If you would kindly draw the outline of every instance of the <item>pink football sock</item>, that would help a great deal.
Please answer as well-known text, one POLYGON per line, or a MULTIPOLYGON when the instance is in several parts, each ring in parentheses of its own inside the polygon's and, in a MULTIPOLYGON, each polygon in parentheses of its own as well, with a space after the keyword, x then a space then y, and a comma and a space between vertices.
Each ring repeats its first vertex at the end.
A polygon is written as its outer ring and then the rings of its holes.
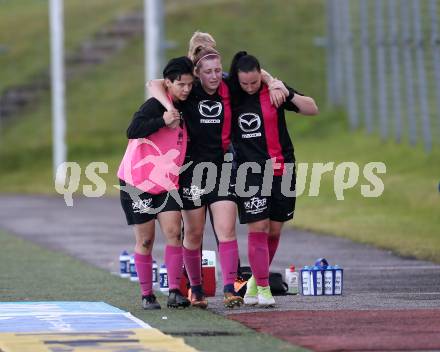
POLYGON ((250 232, 248 238, 248 257, 252 272, 254 276, 258 286, 269 286, 269 260, 268 239, 268 234, 264 232, 250 232))
POLYGON ((276 251, 278 247, 280 237, 273 237, 269 236, 268 239, 269 260, 269 265, 271 264, 275 255, 276 251))
POLYGON ((201 270, 201 249, 190 250, 183 247, 183 259, 185 266, 186 271, 188 275, 191 286, 201 285, 202 280, 201 275, 202 277, 201 270))
POLYGON ((221 242, 219 244, 219 254, 223 280, 223 285, 225 286, 229 284, 233 284, 237 276, 238 256, 239 258, 238 249, 238 245, 237 240, 231 240, 233 241, 221 242))
POLYGON ((183 270, 183 265, 182 246, 175 247, 177 246, 166 245, 165 250, 165 261, 167 269, 169 288, 170 290, 175 289, 179 289, 183 270))
POLYGON ((145 296, 149 295, 153 293, 152 286, 152 257, 150 253, 150 255, 146 255, 135 253, 134 260, 137 273, 141 290, 142 295, 145 296))

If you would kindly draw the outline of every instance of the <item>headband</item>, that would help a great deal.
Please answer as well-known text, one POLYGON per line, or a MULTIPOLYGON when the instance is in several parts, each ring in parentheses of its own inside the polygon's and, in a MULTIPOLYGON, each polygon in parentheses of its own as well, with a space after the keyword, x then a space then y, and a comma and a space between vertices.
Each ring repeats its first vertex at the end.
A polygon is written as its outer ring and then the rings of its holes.
POLYGON ((203 56, 199 59, 196 61, 195 65, 198 66, 201 61, 202 60, 210 56, 215 56, 219 57, 219 54, 215 53, 209 53, 203 56))

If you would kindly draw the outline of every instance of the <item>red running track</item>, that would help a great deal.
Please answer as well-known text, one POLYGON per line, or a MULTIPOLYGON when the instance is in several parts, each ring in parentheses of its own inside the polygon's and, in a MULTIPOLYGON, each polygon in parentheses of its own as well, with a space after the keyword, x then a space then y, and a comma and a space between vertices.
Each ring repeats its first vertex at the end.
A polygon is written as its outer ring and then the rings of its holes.
POLYGON ((326 311, 291 311, 232 314, 228 317, 260 332, 268 333, 293 344, 319 351, 440 351, 440 309, 414 309, 412 310, 372 310, 368 311, 350 310, 326 311))

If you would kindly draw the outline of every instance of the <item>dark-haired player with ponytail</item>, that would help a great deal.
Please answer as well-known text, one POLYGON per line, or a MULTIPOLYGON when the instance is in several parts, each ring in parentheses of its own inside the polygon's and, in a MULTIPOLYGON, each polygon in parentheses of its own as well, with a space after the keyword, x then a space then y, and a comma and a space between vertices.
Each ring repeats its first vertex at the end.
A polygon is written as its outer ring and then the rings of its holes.
POLYGON ((248 225, 248 257, 253 275, 248 282, 244 302, 249 305, 270 306, 274 305, 275 301, 271 293, 268 280, 269 274, 269 267, 277 249, 283 224, 294 217, 295 197, 285 196, 282 191, 282 178, 287 172, 290 166, 292 172, 289 191, 295 190, 294 150, 286 124, 284 110, 294 111, 303 115, 316 115, 319 111, 313 99, 303 95, 288 87, 289 93, 285 102, 279 108, 275 108, 271 103, 268 86, 262 82, 260 64, 255 57, 244 52, 239 52, 233 58, 228 80, 231 92, 232 110, 232 125, 233 143, 236 154, 238 166, 248 162, 253 162, 260 166, 261 173, 247 173, 245 180, 239 180, 237 175, 236 185, 243 184, 243 189, 250 187, 257 187, 258 192, 250 197, 236 188, 239 216, 240 222, 248 225), (263 185, 266 164, 270 166, 270 175, 273 176, 272 182, 263 185))

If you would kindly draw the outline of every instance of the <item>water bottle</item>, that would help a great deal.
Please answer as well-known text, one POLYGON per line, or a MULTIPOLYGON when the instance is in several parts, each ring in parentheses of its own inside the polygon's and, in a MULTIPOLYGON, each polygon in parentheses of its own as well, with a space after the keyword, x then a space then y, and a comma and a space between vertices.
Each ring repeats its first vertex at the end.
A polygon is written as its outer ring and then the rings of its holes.
POLYGON ((159 288, 162 293, 167 294, 169 291, 168 277, 166 265, 164 264, 162 264, 159 271, 159 278, 160 288, 159 288))
POLYGON ((327 266, 324 270, 324 295, 333 295, 334 293, 334 272, 332 266, 327 266))
POLYGON ((311 296, 315 296, 316 294, 316 285, 314 281, 314 268, 312 265, 309 270, 309 280, 310 294, 311 296))
POLYGON ((130 258, 129 263, 130 281, 139 281, 135 265, 134 255, 131 255, 130 258))
POLYGON ((322 267, 320 268, 325 268, 329 265, 327 259, 325 258, 317 258, 315 262, 315 266, 322 267))
POLYGON ((301 280, 302 294, 306 296, 311 295, 310 284, 310 267, 305 265, 301 271, 301 280))
POLYGON ((154 260, 153 259, 152 268, 152 280, 153 288, 157 288, 156 289, 159 287, 158 272, 158 266, 156 261, 154 260))
POLYGON ((314 266, 311 272, 312 272, 313 276, 312 284, 314 288, 313 293, 316 297, 317 296, 323 295, 323 273, 320 266, 314 266))
POLYGON ((341 268, 337 265, 336 264, 333 268, 334 274, 334 294, 337 295, 342 295, 343 285, 343 269, 341 268))
POLYGON ((295 266, 291 265, 289 268, 285 269, 285 280, 288 286, 288 293, 293 294, 298 294, 298 283, 299 279, 298 274, 295 270, 295 266))
POLYGON ((130 257, 127 251, 125 250, 120 254, 119 258, 120 266, 120 277, 125 278, 131 277, 130 276, 130 257))

